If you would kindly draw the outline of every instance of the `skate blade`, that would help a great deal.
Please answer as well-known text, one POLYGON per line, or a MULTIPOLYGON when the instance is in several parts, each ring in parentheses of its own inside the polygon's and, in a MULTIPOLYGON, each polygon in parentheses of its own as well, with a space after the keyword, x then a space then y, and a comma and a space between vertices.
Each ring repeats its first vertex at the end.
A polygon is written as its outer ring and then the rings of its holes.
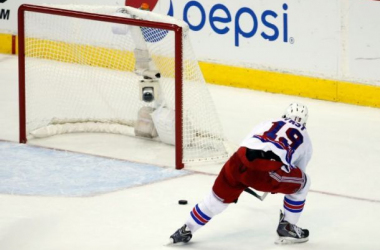
POLYGON ((165 246, 170 246, 174 245, 172 237, 171 239, 170 237, 164 245, 165 246))
POLYGON ((163 246, 170 246, 168 247, 175 245, 179 246, 181 245, 185 245, 192 244, 192 242, 180 242, 174 243, 172 238, 170 238, 168 239, 166 244, 163 244, 163 246))
POLYGON ((280 245, 284 245, 297 244, 306 242, 310 239, 307 238, 297 239, 289 237, 282 237, 278 238, 275 242, 275 244, 280 245))

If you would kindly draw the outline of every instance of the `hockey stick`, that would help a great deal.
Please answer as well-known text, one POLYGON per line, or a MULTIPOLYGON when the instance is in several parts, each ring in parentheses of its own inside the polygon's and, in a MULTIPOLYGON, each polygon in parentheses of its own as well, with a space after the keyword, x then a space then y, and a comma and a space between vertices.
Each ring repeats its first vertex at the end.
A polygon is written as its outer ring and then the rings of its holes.
POLYGON ((266 197, 268 194, 268 192, 263 193, 261 196, 258 194, 253 190, 248 187, 245 189, 244 190, 244 191, 254 196, 260 200, 263 201, 266 197))

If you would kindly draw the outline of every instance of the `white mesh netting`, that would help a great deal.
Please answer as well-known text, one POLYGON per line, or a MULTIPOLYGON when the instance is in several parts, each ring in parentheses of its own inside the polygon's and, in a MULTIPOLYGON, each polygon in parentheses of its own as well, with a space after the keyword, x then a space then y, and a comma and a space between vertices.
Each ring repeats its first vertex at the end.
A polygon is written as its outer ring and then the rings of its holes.
MULTIPOLYGON (((82 19, 26 11, 25 17, 26 119, 26 127, 28 138, 46 136, 62 133, 75 132, 101 132, 126 134, 134 136, 133 129, 137 118, 137 114, 141 107, 148 106, 155 108, 160 104, 175 111, 174 32, 153 28, 137 28, 143 36, 143 40, 136 37, 136 27, 82 19), (136 65, 135 49, 148 50, 152 65, 161 73, 159 83, 161 91, 159 103, 155 102, 148 103, 140 100, 140 91, 139 82, 143 77, 135 73, 136 65), (121 32, 115 33, 115 27, 121 32)), ((183 162, 188 163, 196 161, 225 159, 227 155, 221 126, 214 106, 189 40, 187 25, 173 18, 125 7, 126 12, 140 19, 178 24, 184 27, 183 44, 183 162)), ((119 6, 83 6, 63 5, 54 7, 100 14, 113 15, 118 12, 119 6)))

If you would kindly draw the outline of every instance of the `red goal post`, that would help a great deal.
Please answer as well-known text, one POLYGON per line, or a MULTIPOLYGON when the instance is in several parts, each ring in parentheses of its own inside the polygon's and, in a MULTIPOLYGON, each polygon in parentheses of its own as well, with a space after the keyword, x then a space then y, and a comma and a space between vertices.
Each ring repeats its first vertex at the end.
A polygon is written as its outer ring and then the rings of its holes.
MULTIPOLYGON (((26 74, 26 46, 27 36, 25 31, 26 21, 26 13, 37 13, 65 17, 109 23, 152 28, 171 31, 174 32, 174 88, 175 94, 174 98, 175 112, 175 165, 176 169, 182 169, 184 166, 184 122, 187 118, 184 117, 183 89, 184 79, 183 39, 184 35, 182 26, 171 23, 152 21, 114 16, 66 9, 60 8, 25 4, 20 6, 18 13, 18 30, 19 42, 18 46, 19 56, 19 120, 20 130, 19 137, 20 143, 26 143, 28 139, 28 131, 27 127, 28 121, 28 107, 27 103, 28 97, 26 83, 27 79, 26 74)), ((198 131, 190 134, 202 134, 200 138, 213 133, 201 133, 198 131)), ((224 159, 227 153, 222 153, 224 159)), ((213 139, 217 137, 212 135, 213 139)))

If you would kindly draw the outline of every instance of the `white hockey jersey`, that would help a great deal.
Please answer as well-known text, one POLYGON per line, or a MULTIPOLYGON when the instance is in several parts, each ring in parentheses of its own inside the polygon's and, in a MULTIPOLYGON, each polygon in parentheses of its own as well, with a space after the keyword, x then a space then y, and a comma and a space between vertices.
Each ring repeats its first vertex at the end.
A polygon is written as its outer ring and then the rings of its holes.
POLYGON ((298 167, 305 172, 306 167, 312 156, 312 146, 310 138, 307 132, 306 127, 288 118, 284 118, 282 119, 272 120, 264 122, 256 126, 249 135, 245 138, 241 144, 243 146, 252 149, 267 151, 271 151, 281 158, 281 160, 284 164, 283 171, 290 172, 292 168, 298 167))

